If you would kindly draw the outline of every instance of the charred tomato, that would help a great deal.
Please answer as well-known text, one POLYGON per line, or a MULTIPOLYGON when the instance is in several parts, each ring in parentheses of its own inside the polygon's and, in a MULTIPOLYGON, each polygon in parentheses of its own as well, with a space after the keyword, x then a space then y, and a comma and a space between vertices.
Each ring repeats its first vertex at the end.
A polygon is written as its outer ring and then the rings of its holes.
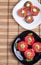
POLYGON ((33 16, 29 15, 25 17, 25 21, 28 23, 32 23, 34 20, 33 16))
POLYGON ((30 10, 32 6, 32 3, 30 1, 26 1, 28 2, 25 2, 24 6, 28 8, 28 10, 30 10))
POLYGON ((40 9, 38 7, 34 6, 32 6, 31 9, 31 14, 34 16, 38 15, 40 11, 40 9))
POLYGON ((18 15, 21 17, 25 17, 26 16, 28 12, 27 13, 27 8, 25 7, 22 8, 18 10, 18 15))

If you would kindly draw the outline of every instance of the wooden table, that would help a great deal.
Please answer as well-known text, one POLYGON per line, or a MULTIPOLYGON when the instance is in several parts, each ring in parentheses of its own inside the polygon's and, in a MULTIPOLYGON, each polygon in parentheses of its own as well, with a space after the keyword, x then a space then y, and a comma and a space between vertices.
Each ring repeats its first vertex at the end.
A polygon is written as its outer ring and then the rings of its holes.
MULTIPOLYGON (((15 55, 14 57, 11 51, 11 46, 12 42, 18 34, 19 34, 25 30, 26 29, 24 29, 19 25, 17 24, 19 23, 16 23, 12 16, 12 10, 14 6, 18 3, 18 0, 0 0, 0 65, 22 65, 15 57, 15 55)), ((40 25, 34 29, 32 30, 35 32, 41 37, 41 25, 40 25)), ((35 64, 36 65, 41 65, 41 61, 40 61, 35 64)), ((39 0, 39 2, 40 2, 40 1, 39 0)))

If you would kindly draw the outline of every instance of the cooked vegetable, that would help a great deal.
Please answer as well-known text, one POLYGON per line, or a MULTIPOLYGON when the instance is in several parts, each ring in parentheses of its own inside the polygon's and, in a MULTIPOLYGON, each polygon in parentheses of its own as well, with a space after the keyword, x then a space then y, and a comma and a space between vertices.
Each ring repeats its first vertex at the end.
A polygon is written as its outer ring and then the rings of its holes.
POLYGON ((33 35, 33 33, 29 33, 28 35, 33 35))
POLYGON ((32 5, 33 4, 29 1, 28 1, 23 5, 29 9, 31 9, 32 5))
POLYGON ((33 45, 35 40, 33 35, 28 35, 25 37, 25 41, 26 41, 28 45, 33 45))
POLYGON ((36 42, 33 44, 33 48, 35 52, 41 52, 41 43, 40 42, 36 42))
POLYGON ((28 60, 30 59, 26 59, 27 62, 31 62, 33 59, 28 60))
POLYGON ((35 55, 34 50, 32 49, 27 49, 24 53, 25 58, 29 60, 33 59, 35 55))
POLYGON ((23 41, 22 41, 17 44, 17 48, 18 50, 23 52, 24 51, 28 48, 28 45, 23 41))
POLYGON ((21 17, 25 17, 26 16, 28 12, 27 13, 27 8, 25 7, 22 8, 18 10, 18 15, 21 17))
POLYGON ((31 9, 31 14, 34 16, 38 15, 40 11, 40 9, 38 7, 34 6, 32 6, 31 9))
POLYGON ((32 23, 34 21, 33 16, 29 15, 31 16, 27 16, 26 15, 25 20, 27 23, 32 23))

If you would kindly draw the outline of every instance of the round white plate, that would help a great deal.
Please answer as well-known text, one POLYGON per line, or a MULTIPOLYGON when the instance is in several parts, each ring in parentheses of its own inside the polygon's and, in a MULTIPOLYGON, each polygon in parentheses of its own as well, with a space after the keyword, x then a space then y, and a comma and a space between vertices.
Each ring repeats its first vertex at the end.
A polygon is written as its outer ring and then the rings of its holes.
POLYGON ((13 9, 13 10, 12 14, 18 24, 20 24, 23 28, 28 29, 33 29, 40 24, 41 24, 41 4, 39 3, 35 0, 21 0, 13 9), (40 10, 40 13, 36 16, 34 16, 34 21, 31 23, 30 24, 25 22, 24 18, 23 18, 19 16, 18 15, 17 13, 18 9, 22 8, 24 5, 24 4, 26 1, 30 1, 34 4, 33 5, 37 6, 40 10))

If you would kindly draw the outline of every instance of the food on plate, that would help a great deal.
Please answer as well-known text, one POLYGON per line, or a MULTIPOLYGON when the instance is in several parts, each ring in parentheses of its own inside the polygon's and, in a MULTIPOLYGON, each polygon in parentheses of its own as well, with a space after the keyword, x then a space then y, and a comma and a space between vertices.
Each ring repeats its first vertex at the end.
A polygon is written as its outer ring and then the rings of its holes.
POLYGON ((23 41, 19 42, 17 45, 17 49, 20 51, 24 52, 28 47, 28 45, 23 41))
POLYGON ((29 33, 28 35, 33 35, 33 33, 29 33))
POLYGON ((40 42, 36 42, 33 44, 33 48, 35 52, 41 52, 41 43, 40 42))
POLYGON ((27 62, 30 62, 34 59, 26 59, 27 62))
POLYGON ((28 23, 32 23, 34 21, 34 17, 32 16, 37 16, 39 14, 40 10, 37 6, 34 5, 34 7, 32 3, 33 2, 27 1, 23 4, 25 5, 17 11, 17 12, 20 17, 24 17, 25 22, 28 23))
POLYGON ((25 58, 29 60, 33 59, 35 55, 34 50, 32 49, 27 49, 24 53, 25 58))
POLYGON ((24 6, 28 8, 29 9, 31 9, 32 5, 32 2, 28 1, 26 2, 25 2, 24 6))
POLYGON ((25 38, 25 43, 26 41, 28 45, 33 45, 35 40, 33 35, 27 35, 25 38))
POLYGON ((25 21, 28 23, 32 23, 34 20, 33 16, 30 15, 25 17, 25 21))
POLYGON ((25 7, 22 8, 18 10, 18 15, 21 17, 25 17, 26 16, 28 12, 27 13, 27 8, 25 7))
POLYGON ((30 31, 27 32, 23 34, 24 33, 20 34, 23 36, 19 37, 21 39, 17 41, 16 45, 16 49, 24 59, 26 62, 33 62, 33 59, 34 61, 37 56, 37 54, 41 54, 41 42, 38 42, 38 39, 34 37, 38 36, 33 33, 35 32, 28 32, 30 31), (25 35, 24 36, 24 34, 25 34, 25 35), (24 38, 21 38, 22 37, 24 38))
POLYGON ((38 15, 40 11, 40 9, 38 7, 34 6, 32 6, 31 9, 31 14, 34 16, 38 15))

